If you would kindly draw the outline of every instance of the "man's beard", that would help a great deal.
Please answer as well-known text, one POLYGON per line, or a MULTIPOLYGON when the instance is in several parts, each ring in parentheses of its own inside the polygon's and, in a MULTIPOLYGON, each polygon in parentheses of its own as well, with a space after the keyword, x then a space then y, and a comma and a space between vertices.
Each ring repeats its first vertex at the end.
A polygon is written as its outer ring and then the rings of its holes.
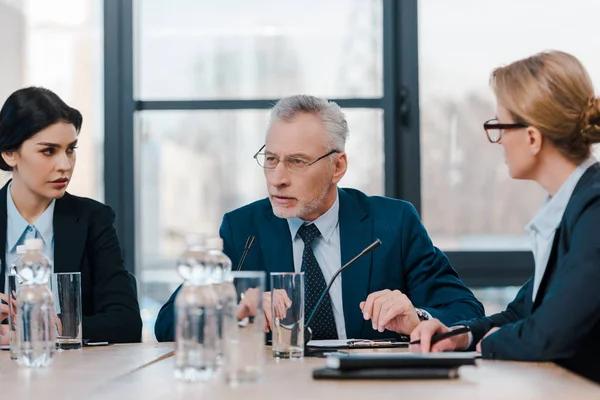
POLYGON ((329 183, 324 186, 322 191, 318 193, 318 195, 312 198, 303 198, 297 197, 297 206, 292 209, 279 208, 274 205, 271 199, 273 212, 277 217, 286 219, 293 218, 303 218, 303 217, 313 213, 321 207, 333 183, 329 183))

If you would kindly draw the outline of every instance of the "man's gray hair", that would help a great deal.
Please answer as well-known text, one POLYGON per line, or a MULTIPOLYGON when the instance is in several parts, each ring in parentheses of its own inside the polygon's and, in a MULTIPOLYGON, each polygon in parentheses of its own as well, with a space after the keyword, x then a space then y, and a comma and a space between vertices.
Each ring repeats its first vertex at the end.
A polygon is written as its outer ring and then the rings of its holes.
POLYGON ((324 125, 328 144, 331 148, 340 151, 345 151, 345 144, 348 134, 348 125, 344 114, 341 109, 335 102, 331 102, 325 99, 307 95, 296 95, 280 99, 271 111, 270 125, 277 121, 289 122, 299 114, 304 113, 314 114, 320 117, 324 125))

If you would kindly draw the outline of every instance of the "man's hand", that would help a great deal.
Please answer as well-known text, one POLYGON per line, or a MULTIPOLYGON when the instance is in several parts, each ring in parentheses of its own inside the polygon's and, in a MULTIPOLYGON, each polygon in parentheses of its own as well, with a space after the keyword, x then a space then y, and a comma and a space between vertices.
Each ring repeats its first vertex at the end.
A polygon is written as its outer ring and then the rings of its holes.
POLYGON ((7 324, 4 324, 0 325, 0 345, 6 345, 10 344, 10 341, 9 328, 7 324))
POLYGON ((386 290, 375 292, 370 294, 365 301, 360 303, 360 307, 362 311, 365 320, 371 320, 373 329, 382 332, 385 330, 393 331, 402 334, 410 334, 420 321, 415 309, 408 297, 398 290, 391 291, 386 290))
POLYGON ((460 350, 464 350, 467 348, 469 339, 468 333, 460 334, 440 341, 431 346, 431 337, 435 334, 448 332, 450 329, 436 319, 421 322, 411 333, 411 341, 420 340, 420 345, 411 345, 410 348, 411 352, 419 352, 423 353, 449 351, 460 350))
MULTIPOLYGON (((2 321, 8 317, 9 311, 9 303, 13 303, 9 299, 7 295, 0 293, 0 321, 2 321)), ((7 325, 3 324, 4 325, 0 325, 0 344, 4 344, 6 338, 9 338, 8 332, 9 332, 7 325)))
POLYGON ((263 300, 263 308, 265 315, 265 332, 273 331, 274 327, 274 323, 273 316, 278 319, 283 319, 286 317, 287 311, 292 305, 292 301, 288 296, 286 291, 282 289, 278 289, 272 292, 265 292, 263 300), (271 310, 271 304, 273 304, 273 310, 271 310))
MULTIPOLYGON (((273 317, 271 309, 272 299, 273 297, 273 302, 275 317, 281 319, 285 318, 287 311, 292 305, 291 299, 287 295, 286 291, 280 289, 273 292, 267 292, 263 293, 262 309, 265 316, 265 324, 264 329, 266 333, 272 330, 274 325, 273 321, 273 317)), ((258 311, 257 308, 259 304, 258 295, 259 291, 253 288, 244 293, 238 308, 238 320, 241 320, 247 317, 256 316, 258 311)))
POLYGON ((1 321, 7 318, 9 313, 9 300, 8 296, 2 293, 0 293, 0 300, 2 300, 2 303, 0 303, 0 321, 1 321))
POLYGON ((495 327, 491 329, 490 329, 476 346, 476 351, 481 354, 481 342, 490 335, 494 333, 500 329, 499 327, 495 327))
POLYGON ((242 320, 248 317, 257 315, 257 308, 259 304, 259 300, 258 297, 259 293, 258 289, 252 288, 244 292, 241 296, 241 300, 238 306, 237 319, 242 320))
POLYGON ((10 317, 12 317, 10 323, 14 326, 16 326, 17 320, 16 322, 17 313, 16 292, 12 290, 12 294, 10 297, 10 301, 9 308, 11 312, 10 313, 10 317))
POLYGON ((59 316, 58 315, 55 317, 56 331, 56 332, 58 336, 62 336, 63 331, 62 322, 59 316))

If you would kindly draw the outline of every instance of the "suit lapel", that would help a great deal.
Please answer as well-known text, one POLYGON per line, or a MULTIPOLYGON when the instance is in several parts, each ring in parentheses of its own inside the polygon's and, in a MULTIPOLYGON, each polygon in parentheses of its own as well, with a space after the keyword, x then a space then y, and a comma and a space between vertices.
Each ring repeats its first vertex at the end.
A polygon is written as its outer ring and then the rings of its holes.
POLYGON ((64 197, 56 201, 53 221, 54 239, 54 272, 58 273, 63 272, 76 272, 80 271, 83 252, 85 248, 86 234, 86 226, 80 220, 81 210, 68 193, 64 197))
POLYGON ((533 275, 528 282, 528 285, 525 297, 525 311, 530 314, 532 313, 533 303, 533 286, 534 286, 533 282, 535 278, 533 275))
MULTIPOLYGON (((287 221, 274 215, 269 204, 265 213, 265 218, 259 226, 259 234, 261 250, 264 258, 265 266, 268 275, 271 272, 294 272, 294 266, 291 235, 287 221)), ((267 275, 267 285, 270 288, 270 279, 267 275)))
MULTIPOLYGON (((356 200, 343 190, 339 188, 339 199, 340 203, 339 220, 341 251, 341 266, 348 262, 373 241, 373 230, 372 221, 366 212, 356 200)), ((364 321, 359 306, 360 302, 365 300, 368 294, 369 280, 372 262, 372 253, 359 259, 342 273, 342 288, 343 306, 347 338, 360 338, 364 321)))
POLYGON ((556 231, 553 242, 552 247, 548 261, 535 298, 531 303, 531 314, 541 303, 546 293, 546 291, 553 277, 556 268, 558 252, 558 244, 560 239, 561 229, 559 227, 556 231))
POLYGON ((6 267, 6 257, 7 219, 7 196, 9 181, 5 185, 0 191, 0 258, 1 262, 0 273, 0 292, 4 292, 5 285, 6 267))
POLYGON ((559 228, 556 230, 548 262, 534 300, 531 300, 533 295, 532 290, 529 293, 528 300, 530 300, 530 308, 531 314, 541 303, 546 293, 546 291, 557 267, 558 247, 561 232, 565 217, 572 203, 572 200, 575 195, 582 190, 588 187, 590 183, 600 171, 600 163, 597 162, 588 168, 581 177, 577 183, 569 200, 565 209, 559 228))

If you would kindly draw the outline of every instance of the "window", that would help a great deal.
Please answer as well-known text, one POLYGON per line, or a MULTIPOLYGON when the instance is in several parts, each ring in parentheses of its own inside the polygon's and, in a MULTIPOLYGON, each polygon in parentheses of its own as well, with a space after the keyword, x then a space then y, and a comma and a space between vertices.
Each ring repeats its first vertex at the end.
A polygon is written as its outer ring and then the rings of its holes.
POLYGON ((139 63, 137 79, 137 97, 143 100, 163 99, 232 99, 277 98, 293 94, 304 93, 332 98, 355 97, 378 97, 382 95, 382 8, 380 0, 356 1, 347 0, 288 2, 273 0, 231 0, 209 1, 179 0, 167 2, 159 0, 136 1, 139 39, 138 44, 139 63))
POLYGON ((509 0, 500 2, 461 0, 449 2, 441 0, 419 1, 419 57, 421 130, 422 216, 434 242, 444 250, 530 250, 524 228, 540 206, 545 194, 536 183, 512 180, 505 165, 501 146, 489 144, 482 128, 483 122, 495 116, 495 101, 488 84, 490 72, 496 67, 547 49, 564 50, 577 56, 587 68, 598 89, 600 85, 600 55, 587 39, 596 37, 596 16, 600 11, 600 3, 592 0, 565 2, 554 0, 547 2, 509 0))
POLYGON ((504 311, 510 302, 514 300, 521 287, 507 286, 502 287, 485 287, 474 289, 473 292, 477 299, 483 304, 486 315, 492 315, 504 311))
POLYGON ((151 339, 155 313, 180 282, 173 265, 187 232, 202 231, 215 235, 224 213, 265 195, 264 177, 250 156, 262 143, 270 106, 277 98, 302 92, 338 100, 349 117, 350 135, 348 144, 349 172, 340 185, 356 187, 370 194, 385 194, 414 202, 435 244, 445 250, 464 281, 473 287, 490 288, 478 293, 491 300, 492 310, 501 309, 513 297, 515 288, 529 278, 533 261, 523 227, 532 217, 546 194, 533 183, 510 180, 504 164, 501 148, 487 142, 481 124, 494 115, 495 104, 487 82, 492 68, 552 47, 572 52, 582 60, 599 86, 600 58, 589 44, 600 5, 592 0, 583 0, 567 3, 506 0, 502 2, 423 0, 339 0, 297 3, 262 0, 207 2, 180 0, 173 2, 104 0, 112 24, 121 29, 111 40, 117 43, 107 60, 124 72, 106 84, 127 110, 125 118, 115 109, 110 114, 124 120, 106 135, 117 145, 119 164, 106 164, 112 175, 124 168, 122 182, 109 185, 112 201, 127 219, 119 228, 128 249, 135 246, 137 259, 135 263, 146 330, 144 339, 151 339), (135 69, 128 57, 132 38, 135 69), (135 114, 135 133, 127 118, 135 114))
MULTIPOLYGON (((77 151, 77 166, 68 192, 101 200, 103 196, 103 115, 102 54, 102 4, 100 0, 54 0, 50 2, 43 0, 14 1, 0 0, 0 37, 11 39, 0 41, 0 52, 3 56, 0 65, 0 100, 1 104, 15 90, 28 86, 43 86, 57 93, 64 101, 82 112, 84 121, 77 151)), ((10 178, 10 174, 3 174, 0 178, 3 182, 10 178)))

